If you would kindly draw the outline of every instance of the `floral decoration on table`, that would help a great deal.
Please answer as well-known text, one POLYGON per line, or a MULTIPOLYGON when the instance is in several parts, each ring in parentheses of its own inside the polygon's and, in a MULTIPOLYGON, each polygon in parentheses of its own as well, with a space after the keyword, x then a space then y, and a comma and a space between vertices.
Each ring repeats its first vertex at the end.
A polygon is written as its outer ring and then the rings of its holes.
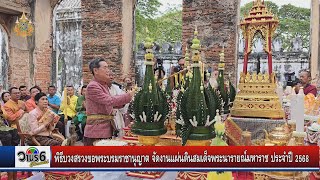
POLYGON ((219 101, 218 95, 214 89, 204 86, 204 68, 202 60, 201 62, 200 49, 200 41, 197 37, 198 33, 197 28, 194 33, 195 37, 192 41, 192 62, 191 66, 193 70, 192 71, 192 76, 191 81, 186 88, 181 90, 177 98, 177 104, 176 123, 177 135, 182 138, 182 145, 186 145, 188 140, 195 141, 209 141, 215 136, 214 131, 214 118, 216 114, 216 109, 221 109, 221 105, 219 101))
POLYGON ((141 90, 135 95, 132 106, 133 108, 133 112, 132 116, 134 119, 134 123, 131 128, 131 131, 135 134, 142 136, 159 136, 166 133, 168 131, 164 125, 165 120, 166 120, 169 113, 169 105, 165 93, 161 89, 159 85, 156 81, 153 70, 154 61, 153 63, 154 56, 153 51, 153 42, 151 38, 147 37, 144 45, 146 49, 145 60, 146 70, 144 79, 144 83, 141 90))
MULTIPOLYGON (((211 146, 228 146, 228 145, 223 139, 223 138, 225 131, 225 126, 220 115, 219 114, 219 110, 217 110, 217 115, 216 113, 215 120, 216 122, 214 126, 215 128, 215 132, 216 136, 212 141, 211 146)), ((220 179, 227 180, 231 180, 233 179, 232 172, 210 172, 209 171, 207 180, 215 180, 220 179)))

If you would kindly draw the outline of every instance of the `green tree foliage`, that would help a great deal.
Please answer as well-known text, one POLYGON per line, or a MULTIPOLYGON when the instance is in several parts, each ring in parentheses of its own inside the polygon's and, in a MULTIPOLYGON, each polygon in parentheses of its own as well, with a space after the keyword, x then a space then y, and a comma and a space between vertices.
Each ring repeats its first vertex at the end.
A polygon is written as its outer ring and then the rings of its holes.
POLYGON ((300 37, 302 40, 303 44, 303 48, 309 49, 310 27, 310 22, 311 10, 306 8, 297 7, 293 5, 289 4, 287 5, 283 5, 279 10, 279 16, 280 24, 279 29, 277 32, 277 34, 281 39, 284 43, 283 44, 283 48, 287 50, 291 50, 291 43, 292 39, 296 37, 300 37))
POLYGON ((158 18, 156 18, 157 29, 156 36, 154 36, 158 42, 162 42, 166 41, 171 42, 180 42, 182 37, 182 11, 177 9, 170 9, 172 10, 166 12, 165 14, 158 18))
POLYGON ((138 0, 137 5, 137 16, 141 16, 145 18, 153 18, 158 12, 159 7, 162 5, 159 1, 160 0, 138 0))
POLYGON ((168 10, 164 13, 160 15, 159 9, 161 5, 160 0, 139 0, 137 5, 136 14, 136 43, 137 45, 143 42, 146 33, 145 29, 148 28, 151 38, 152 36, 157 43, 168 42, 180 42, 182 34, 182 12, 179 7, 172 8, 168 10))
MULTIPOLYGON (((269 1, 264 1, 267 7, 274 15, 278 16, 280 22, 275 34, 274 38, 280 38, 282 41, 282 48, 286 51, 290 51, 292 47, 292 40, 297 37, 301 38, 303 42, 303 48, 309 50, 310 27, 310 18, 311 10, 307 8, 296 7, 296 6, 290 4, 279 7, 278 5, 274 3, 269 1)), ((241 7, 240 13, 242 18, 249 13, 250 10, 253 5, 252 1, 251 3, 248 3, 241 7)))
MULTIPOLYGON (((162 4, 158 1, 160 0, 138 0, 138 1, 135 14, 135 18, 136 24, 135 22, 136 28, 137 38, 142 35, 140 34, 145 34, 145 28, 148 27, 151 33, 153 29, 151 28, 155 26, 155 23, 153 17, 155 17, 159 11, 159 8, 162 4)), ((141 41, 143 39, 140 39, 140 43, 141 41)))

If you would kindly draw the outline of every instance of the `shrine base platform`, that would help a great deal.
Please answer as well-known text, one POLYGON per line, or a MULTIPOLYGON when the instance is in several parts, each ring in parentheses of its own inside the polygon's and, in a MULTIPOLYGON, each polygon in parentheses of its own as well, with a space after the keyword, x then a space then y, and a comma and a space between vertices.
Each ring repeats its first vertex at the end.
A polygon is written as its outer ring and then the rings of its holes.
POLYGON ((234 122, 240 127, 242 131, 245 131, 246 130, 251 132, 252 134, 252 139, 264 139, 265 137, 264 129, 268 131, 268 132, 272 131, 275 127, 285 124, 285 120, 264 119, 260 118, 247 118, 235 117, 231 117, 234 122))

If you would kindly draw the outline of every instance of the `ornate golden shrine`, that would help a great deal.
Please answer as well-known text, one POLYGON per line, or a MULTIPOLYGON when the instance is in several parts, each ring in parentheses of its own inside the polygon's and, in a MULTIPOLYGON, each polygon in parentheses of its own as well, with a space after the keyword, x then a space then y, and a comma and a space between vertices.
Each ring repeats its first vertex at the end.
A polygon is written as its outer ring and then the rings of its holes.
POLYGON ((243 71, 240 75, 240 81, 239 86, 240 92, 236 96, 231 112, 231 116, 248 117, 280 118, 284 118, 284 113, 278 96, 275 91, 277 87, 276 84, 275 75, 272 71, 272 51, 271 49, 272 37, 277 26, 278 26, 279 20, 269 11, 261 0, 255 0, 249 14, 240 24, 245 42, 243 71), (248 57, 252 49, 252 43, 255 35, 260 33, 265 42, 264 47, 265 52, 268 54, 268 74, 247 73, 248 57))

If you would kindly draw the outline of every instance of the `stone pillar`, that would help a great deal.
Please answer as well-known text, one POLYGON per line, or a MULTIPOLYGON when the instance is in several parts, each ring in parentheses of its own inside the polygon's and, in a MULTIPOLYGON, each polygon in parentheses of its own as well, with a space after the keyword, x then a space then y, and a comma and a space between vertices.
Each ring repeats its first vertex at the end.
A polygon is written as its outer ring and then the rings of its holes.
POLYGON ((122 47, 123 53, 121 61, 123 65, 122 73, 130 75, 128 74, 134 73, 133 56, 133 32, 136 32, 132 30, 136 27, 132 26, 134 25, 133 21, 134 19, 133 14, 134 16, 134 10, 135 0, 129 0, 131 1, 126 0, 122 0, 123 5, 122 8, 122 16, 123 14, 122 22, 122 26, 123 32, 122 30, 123 40, 122 47))
POLYGON ((319 28, 320 24, 319 17, 319 10, 320 12, 319 4, 319 0, 312 0, 311 3, 311 45, 310 49, 311 55, 310 66, 312 78, 315 78, 317 74, 319 76, 320 63, 319 62, 319 32, 320 34, 319 28))
POLYGON ((93 59, 98 57, 102 57, 108 62, 109 66, 115 73, 116 81, 121 81, 123 73, 129 73, 131 68, 132 52, 133 13, 133 5, 134 1, 120 0, 106 0, 102 1, 82 0, 81 3, 83 24, 82 27, 82 41, 83 73, 83 80, 84 84, 88 83, 91 80, 92 76, 88 66, 89 62, 93 59))
POLYGON ((32 85, 36 85, 40 86, 43 91, 46 92, 49 85, 51 85, 51 80, 52 72, 51 74, 52 66, 52 21, 53 9, 51 5, 50 0, 36 0, 34 6, 34 21, 35 29, 34 36, 35 34, 34 41, 33 58, 30 58, 31 64, 33 64, 33 68, 30 64, 30 71, 34 70, 34 75, 32 85))
POLYGON ((195 27, 196 25, 199 33, 199 39, 201 40, 202 48, 204 49, 206 62, 212 65, 212 63, 218 63, 219 59, 219 54, 221 51, 224 44, 225 48, 226 74, 231 73, 233 78, 234 83, 237 75, 237 50, 238 24, 239 8, 240 2, 233 0, 223 0, 225 1, 217 0, 183 0, 183 12, 182 16, 183 22, 183 49, 185 49, 186 43, 188 40, 192 40, 195 27))

